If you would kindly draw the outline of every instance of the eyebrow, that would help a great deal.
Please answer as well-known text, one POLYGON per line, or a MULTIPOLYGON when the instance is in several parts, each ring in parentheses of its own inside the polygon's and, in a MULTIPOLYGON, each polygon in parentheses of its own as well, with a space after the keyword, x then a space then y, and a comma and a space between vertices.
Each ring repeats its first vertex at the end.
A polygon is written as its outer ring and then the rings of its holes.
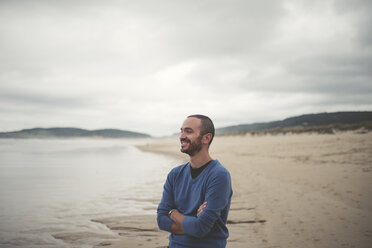
MULTIPOLYGON (((189 131, 193 131, 193 129, 189 127, 185 127, 184 130, 187 131, 185 130, 189 131)), ((180 130, 182 131, 183 129, 181 126, 180 130)))

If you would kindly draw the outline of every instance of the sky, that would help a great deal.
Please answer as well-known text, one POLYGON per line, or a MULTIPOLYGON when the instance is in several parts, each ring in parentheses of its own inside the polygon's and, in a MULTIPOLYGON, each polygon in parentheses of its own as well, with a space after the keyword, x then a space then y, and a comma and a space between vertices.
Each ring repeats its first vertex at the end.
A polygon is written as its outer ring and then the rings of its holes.
POLYGON ((115 128, 145 133, 155 136, 169 135, 178 132, 185 117, 191 114, 205 114, 212 118, 217 128, 231 125, 273 121, 304 114, 343 111, 372 111, 372 0, 259 0, 255 1, 243 0, 156 0, 117 1, 49 0, 0 0, 0 131, 10 131, 36 127, 78 127, 88 129, 115 128))

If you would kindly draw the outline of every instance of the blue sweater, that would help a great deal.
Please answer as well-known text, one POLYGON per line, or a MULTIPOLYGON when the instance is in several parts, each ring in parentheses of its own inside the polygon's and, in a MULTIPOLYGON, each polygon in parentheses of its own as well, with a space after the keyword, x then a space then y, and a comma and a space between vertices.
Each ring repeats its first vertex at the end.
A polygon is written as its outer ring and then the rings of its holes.
POLYGON ((176 209, 183 214, 186 215, 182 222, 182 226, 186 235, 181 235, 171 234, 169 237, 169 245, 171 248, 180 247, 217 248, 226 246, 226 240, 229 234, 226 225, 232 194, 231 180, 229 172, 215 159, 193 180, 190 171, 190 164, 186 163, 175 168, 168 174, 164 187, 162 198, 157 210, 157 220, 159 228, 166 231, 171 232, 172 221, 168 216, 168 212, 172 209, 176 209), (201 204, 207 200, 207 206, 202 213, 197 218, 197 210, 201 204))

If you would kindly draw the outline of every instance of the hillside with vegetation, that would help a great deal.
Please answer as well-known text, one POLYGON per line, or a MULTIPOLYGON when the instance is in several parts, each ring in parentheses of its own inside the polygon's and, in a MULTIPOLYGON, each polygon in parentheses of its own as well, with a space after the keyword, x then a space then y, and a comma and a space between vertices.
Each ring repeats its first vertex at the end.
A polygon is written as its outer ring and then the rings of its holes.
POLYGON ((30 138, 145 138, 150 137, 150 135, 142 133, 128 131, 116 129, 87 130, 78 128, 62 128, 59 127, 55 128, 42 128, 24 129, 19 131, 9 132, 4 132, 0 133, 0 138, 21 138, 25 139, 30 138))
POLYGON ((359 130, 361 132, 368 132, 372 130, 372 112, 340 112, 328 113, 310 114, 292 117, 279 121, 261 123, 245 124, 225 127, 216 129, 216 134, 224 135, 233 134, 243 134, 250 133, 254 134, 269 133, 289 133, 287 132, 296 133, 308 132, 325 133, 333 133, 337 131, 359 130))

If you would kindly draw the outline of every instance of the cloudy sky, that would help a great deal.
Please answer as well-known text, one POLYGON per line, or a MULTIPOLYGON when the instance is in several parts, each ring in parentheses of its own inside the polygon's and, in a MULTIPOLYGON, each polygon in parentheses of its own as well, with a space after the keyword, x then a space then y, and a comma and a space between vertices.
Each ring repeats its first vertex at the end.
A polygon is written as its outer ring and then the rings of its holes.
POLYGON ((178 0, 66 1, 0 0, 0 132, 36 127, 74 126, 88 129, 115 128, 148 133, 155 136, 167 135, 178 131, 182 122, 187 115, 197 113, 209 115, 218 127, 237 124, 278 120, 297 115, 312 113, 357 110, 372 110, 372 0, 324 0, 314 1, 290 0, 286 1, 274 0, 213 0, 203 1, 178 0))

